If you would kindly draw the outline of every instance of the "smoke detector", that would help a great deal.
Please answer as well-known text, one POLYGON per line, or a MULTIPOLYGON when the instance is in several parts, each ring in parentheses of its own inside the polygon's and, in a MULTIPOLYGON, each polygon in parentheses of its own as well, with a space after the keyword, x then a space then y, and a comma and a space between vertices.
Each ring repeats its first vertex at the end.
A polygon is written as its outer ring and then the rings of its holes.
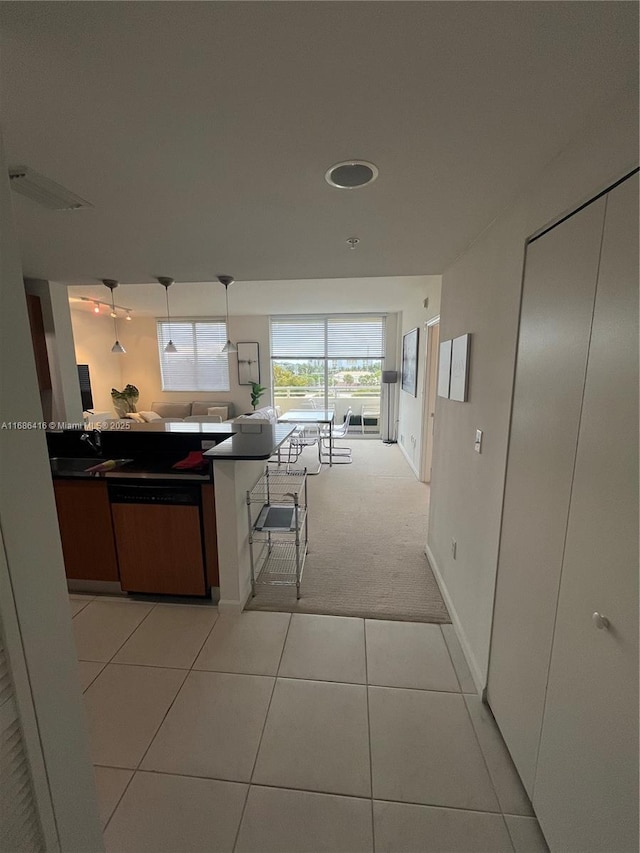
POLYGON ((60 211, 65 211, 92 208, 92 204, 32 169, 25 166, 9 167, 10 184, 12 189, 48 209, 60 211))
POLYGON ((372 163, 362 160, 348 160, 336 164, 330 167, 325 174, 325 179, 331 186, 342 189, 356 189, 367 185, 373 182, 378 176, 378 168, 372 163))

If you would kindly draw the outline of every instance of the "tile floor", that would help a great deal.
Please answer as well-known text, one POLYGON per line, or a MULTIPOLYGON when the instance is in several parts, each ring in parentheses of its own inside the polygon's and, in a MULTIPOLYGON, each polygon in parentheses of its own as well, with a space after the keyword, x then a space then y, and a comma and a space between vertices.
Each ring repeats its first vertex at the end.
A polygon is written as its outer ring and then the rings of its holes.
POLYGON ((532 810, 491 714, 478 697, 452 626, 262 612, 220 617, 212 606, 145 603, 123 599, 74 595, 70 597, 106 848, 109 853, 192 853, 224 851, 243 853, 493 853, 539 853, 547 849, 532 810))

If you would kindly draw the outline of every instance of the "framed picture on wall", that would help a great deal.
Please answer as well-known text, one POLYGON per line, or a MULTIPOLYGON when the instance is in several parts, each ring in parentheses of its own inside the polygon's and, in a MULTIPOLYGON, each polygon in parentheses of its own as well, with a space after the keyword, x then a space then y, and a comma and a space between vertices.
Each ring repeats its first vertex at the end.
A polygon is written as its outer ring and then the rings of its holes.
POLYGON ((452 340, 448 340, 440 343, 440 347, 438 369, 438 377, 437 392, 438 396, 445 398, 449 398, 450 390, 451 365, 452 345, 452 340))
POLYGON ((238 373, 238 381, 239 385, 251 385, 252 382, 260 383, 259 343, 255 342, 237 342, 237 349, 238 373))
POLYGON ((403 337, 402 362, 402 379, 401 386, 403 390, 417 398, 417 379, 419 335, 419 329, 415 328, 407 333, 403 337))
POLYGON ((470 334, 466 334, 452 340, 450 392, 449 396, 451 400, 463 402, 467 401, 468 397, 468 375, 470 344, 470 334))

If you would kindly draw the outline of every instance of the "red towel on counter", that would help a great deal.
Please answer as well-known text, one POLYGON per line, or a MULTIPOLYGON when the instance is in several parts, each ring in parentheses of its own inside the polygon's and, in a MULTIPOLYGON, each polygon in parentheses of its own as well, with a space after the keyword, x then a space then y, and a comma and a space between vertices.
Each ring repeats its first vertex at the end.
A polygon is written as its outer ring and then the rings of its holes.
POLYGON ((201 467, 207 464, 207 460, 204 459, 203 455, 203 451, 191 451, 184 459, 179 461, 172 466, 173 469, 193 469, 201 467))

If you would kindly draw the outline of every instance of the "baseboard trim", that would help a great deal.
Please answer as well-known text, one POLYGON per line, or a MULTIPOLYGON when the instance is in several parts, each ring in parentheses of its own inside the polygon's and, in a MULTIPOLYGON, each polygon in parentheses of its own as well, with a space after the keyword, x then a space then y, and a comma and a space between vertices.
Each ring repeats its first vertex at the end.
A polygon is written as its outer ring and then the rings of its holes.
POLYGON ((397 445, 400 449, 404 457, 418 480, 420 480, 420 476, 418 471, 415 465, 409 456, 406 450, 403 445, 399 442, 397 442, 397 445))
POLYGON ((485 689, 485 680, 482 675, 461 622, 432 551, 427 543, 425 547, 425 552, 450 615, 456 633, 464 654, 475 685, 479 695, 483 696, 485 689))

